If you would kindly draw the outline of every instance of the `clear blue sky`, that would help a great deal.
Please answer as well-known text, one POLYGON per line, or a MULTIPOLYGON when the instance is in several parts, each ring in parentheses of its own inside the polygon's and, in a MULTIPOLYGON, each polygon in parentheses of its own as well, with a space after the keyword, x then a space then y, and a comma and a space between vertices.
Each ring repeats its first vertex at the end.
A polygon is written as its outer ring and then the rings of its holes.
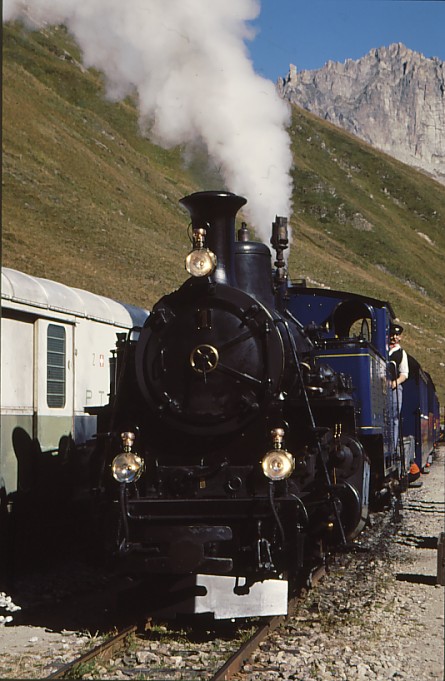
POLYGON ((343 62, 348 58, 356 60, 375 48, 401 42, 411 49, 422 53, 427 57, 438 57, 445 62, 445 0, 261 0, 261 13, 255 25, 259 30, 256 38, 247 45, 257 73, 275 82, 279 76, 286 76, 290 63, 297 65, 298 70, 307 69, 312 70, 320 68, 329 60, 343 62))

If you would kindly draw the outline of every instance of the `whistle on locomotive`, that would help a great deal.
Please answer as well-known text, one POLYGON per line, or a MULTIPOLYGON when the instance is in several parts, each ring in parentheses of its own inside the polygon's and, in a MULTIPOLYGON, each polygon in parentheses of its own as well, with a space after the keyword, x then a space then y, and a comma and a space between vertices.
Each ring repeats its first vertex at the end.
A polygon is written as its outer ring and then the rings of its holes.
POLYGON ((275 278, 277 282, 284 282, 287 278, 287 269, 284 257, 284 252, 288 247, 289 243, 288 232, 288 220, 286 217, 276 216, 275 222, 272 223, 272 235, 270 241, 271 244, 276 253, 276 260, 274 264, 276 268, 275 273, 275 278))

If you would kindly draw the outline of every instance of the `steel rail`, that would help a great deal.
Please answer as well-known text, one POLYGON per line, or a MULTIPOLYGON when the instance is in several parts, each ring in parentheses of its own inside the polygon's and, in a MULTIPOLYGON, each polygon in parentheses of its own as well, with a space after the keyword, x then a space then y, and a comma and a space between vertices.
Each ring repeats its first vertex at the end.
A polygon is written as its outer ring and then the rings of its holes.
POLYGON ((235 674, 240 671, 243 664, 250 658, 252 654, 263 640, 283 622, 287 619, 288 615, 281 615, 270 618, 257 629, 257 630, 225 663, 210 679, 210 681, 228 681, 235 674))
MULTIPOLYGON (((288 608, 288 614, 271 617, 261 624, 251 637, 240 646, 216 673, 211 677, 209 681, 229 681, 234 675, 240 671, 242 666, 252 655, 262 641, 266 639, 269 635, 282 624, 291 618, 296 608, 302 599, 302 595, 297 595, 289 601, 288 608)), ((312 573, 309 584, 311 588, 325 575, 325 569, 322 565, 312 573)))
POLYGON ((70 662, 65 664, 54 672, 47 676, 46 679, 56 679, 64 678, 67 673, 71 671, 77 666, 96 658, 103 659, 107 659, 112 656, 114 652, 125 644, 125 638, 137 631, 137 625, 132 625, 127 627, 106 641, 102 643, 70 662))
MULTIPOLYGON (((242 666, 252 655, 259 645, 263 641, 276 629, 291 618, 302 598, 301 593, 289 600, 288 609, 288 614, 268 618, 262 623, 248 640, 243 643, 209 679, 209 681, 228 681, 235 674, 241 670, 242 666)), ((95 659, 109 660, 115 651, 124 646, 126 638, 138 630, 137 625, 131 625, 120 631, 109 639, 76 658, 45 677, 45 679, 55 679, 70 678, 69 674, 78 666, 95 659)), ((308 582, 309 589, 315 585, 326 572, 322 565, 312 573, 308 582)))

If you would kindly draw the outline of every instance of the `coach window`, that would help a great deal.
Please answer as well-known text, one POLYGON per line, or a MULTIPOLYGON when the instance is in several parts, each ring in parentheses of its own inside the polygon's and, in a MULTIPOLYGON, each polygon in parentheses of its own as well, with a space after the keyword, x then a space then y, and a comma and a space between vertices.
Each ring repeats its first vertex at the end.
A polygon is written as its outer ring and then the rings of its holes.
POLYGON ((66 335, 64 327, 53 324, 49 324, 47 334, 47 405, 51 408, 64 408, 66 399, 66 375, 65 371, 66 359, 66 335))

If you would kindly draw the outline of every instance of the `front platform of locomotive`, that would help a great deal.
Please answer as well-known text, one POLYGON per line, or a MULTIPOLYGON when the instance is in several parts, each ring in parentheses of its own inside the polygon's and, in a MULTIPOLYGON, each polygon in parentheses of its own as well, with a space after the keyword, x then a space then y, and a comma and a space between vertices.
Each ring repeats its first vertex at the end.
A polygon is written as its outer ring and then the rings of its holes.
POLYGON ((246 200, 226 192, 200 192, 181 200, 190 213, 193 245, 185 263, 191 277, 176 291, 160 299, 137 339, 122 343, 117 392, 112 405, 111 446, 116 503, 119 508, 117 545, 128 568, 154 575, 171 576, 172 589, 180 594, 181 604, 173 597, 174 611, 211 612, 218 618, 286 613, 287 575, 297 573, 309 558, 305 548, 310 518, 305 503, 316 506, 320 534, 333 524, 336 508, 320 500, 324 471, 317 470, 318 451, 311 424, 298 417, 303 411, 300 362, 313 348, 298 323, 284 318, 275 304, 277 284, 272 277, 270 250, 263 244, 243 240, 235 242, 235 216, 246 200), (117 440, 122 432, 121 453, 117 440))

